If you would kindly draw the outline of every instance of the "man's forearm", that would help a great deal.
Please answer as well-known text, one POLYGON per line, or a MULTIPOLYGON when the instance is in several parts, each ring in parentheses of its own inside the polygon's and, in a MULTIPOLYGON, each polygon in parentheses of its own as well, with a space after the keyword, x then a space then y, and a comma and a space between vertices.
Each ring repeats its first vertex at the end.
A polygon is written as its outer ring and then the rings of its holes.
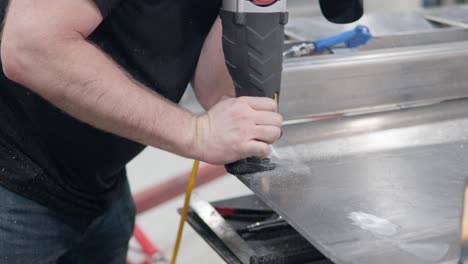
POLYGON ((196 96, 201 105, 206 109, 210 109, 212 107, 224 96, 231 97, 235 97, 235 92, 232 79, 225 64, 224 58, 224 54, 222 46, 222 29, 221 20, 218 18, 215 22, 205 41, 198 63, 195 73, 192 80, 192 85, 196 96))
POLYGON ((178 106, 168 101, 142 85, 133 80, 107 56, 97 48, 83 39, 74 38, 50 43, 52 46, 35 49, 27 49, 19 50, 19 63, 23 73, 19 74, 15 80, 30 88, 72 116, 96 127, 136 141, 144 144, 153 146, 188 157, 195 156, 191 147, 194 140, 196 131, 196 117, 178 106))

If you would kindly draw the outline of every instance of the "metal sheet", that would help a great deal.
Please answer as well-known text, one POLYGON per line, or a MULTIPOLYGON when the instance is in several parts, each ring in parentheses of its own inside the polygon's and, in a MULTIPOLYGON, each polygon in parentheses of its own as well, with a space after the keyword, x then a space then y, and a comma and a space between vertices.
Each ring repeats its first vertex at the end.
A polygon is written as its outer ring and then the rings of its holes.
POLYGON ((244 176, 239 178, 273 209, 279 213, 315 246, 336 263, 380 263, 384 264, 403 263, 456 263, 460 251, 459 236, 459 226, 462 204, 463 183, 468 174, 468 100, 459 100, 436 105, 391 112, 285 126, 283 138, 274 146, 275 152, 273 159, 280 166, 274 171, 244 176))
POLYGON ((432 21, 436 22, 450 26, 462 27, 463 28, 468 28, 468 5, 454 5, 456 6, 451 6, 436 8, 428 9, 423 11, 422 14, 428 19, 432 21))
POLYGON ((294 59, 287 60, 284 65, 283 79, 280 102, 280 111, 287 120, 325 114, 357 112, 389 107, 396 108, 405 106, 468 96, 468 41, 388 49, 384 49, 346 54, 327 55, 294 59))
POLYGON ((368 50, 385 49, 402 47, 406 47, 426 45, 446 43, 464 41, 468 41, 468 30, 464 29, 454 28, 444 28, 431 31, 420 32, 414 33, 402 33, 394 34, 389 36, 385 36, 373 39, 364 46, 359 47, 359 50, 368 50))
POLYGON ((374 13, 364 15, 361 19, 354 23, 346 24, 335 24, 328 21, 322 16, 308 17, 292 17, 286 27, 286 34, 300 40, 313 40, 340 33, 344 31, 349 30, 360 24, 368 26, 373 34, 376 36, 385 36, 392 35, 396 33, 429 31, 434 29, 432 26, 422 15, 415 12, 387 12, 383 13, 374 13))

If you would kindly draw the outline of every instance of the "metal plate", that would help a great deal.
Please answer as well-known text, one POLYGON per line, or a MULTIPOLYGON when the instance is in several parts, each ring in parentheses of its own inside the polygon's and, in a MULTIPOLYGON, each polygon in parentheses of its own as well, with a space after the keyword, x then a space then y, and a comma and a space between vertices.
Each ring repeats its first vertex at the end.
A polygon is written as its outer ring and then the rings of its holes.
POLYGON ((438 8, 428 9, 422 12, 425 17, 430 20, 439 23, 450 26, 460 27, 464 28, 468 28, 468 5, 457 5, 455 6, 450 6, 438 8))
POLYGON ((385 113, 293 125, 284 128, 284 136, 275 147, 274 160, 280 165, 275 171, 243 176, 241 180, 272 208, 280 214, 316 247, 337 264, 344 263, 392 263, 456 263, 460 253, 459 230, 464 181, 468 174, 468 100, 459 100, 435 105, 385 113))
POLYGON ((389 36, 385 36, 373 39, 364 46, 359 47, 359 51, 368 50, 384 49, 404 47, 418 46, 436 44, 456 42, 463 41, 468 41, 468 29, 450 28, 444 28, 431 31, 412 33, 404 33, 394 34, 389 36))
POLYGON ((322 16, 310 17, 292 17, 286 26, 286 34, 293 37, 298 40, 313 40, 333 35, 352 29, 357 25, 365 25, 369 27, 374 36, 385 36, 392 35, 396 33, 429 31, 434 29, 430 23, 420 14, 413 12, 387 12, 385 13, 376 13, 364 15, 361 19, 354 23, 346 24, 335 24, 328 21, 322 16))
POLYGON ((287 60, 284 65, 283 79, 280 100, 280 111, 286 120, 309 117, 316 115, 373 111, 379 108, 400 108, 409 105, 431 103, 435 101, 464 97, 468 97, 468 41, 438 44, 357 52, 353 54, 341 54, 317 56, 287 60))

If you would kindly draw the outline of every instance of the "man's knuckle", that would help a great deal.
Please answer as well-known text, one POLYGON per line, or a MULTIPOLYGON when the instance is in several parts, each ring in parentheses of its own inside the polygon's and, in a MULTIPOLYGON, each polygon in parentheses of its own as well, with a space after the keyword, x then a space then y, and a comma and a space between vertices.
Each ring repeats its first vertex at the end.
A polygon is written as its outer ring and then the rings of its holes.
POLYGON ((271 151, 269 146, 268 145, 264 147, 263 147, 261 151, 262 155, 265 156, 269 156, 271 151))
POLYGON ((276 100, 275 102, 273 99, 269 99, 268 103, 269 107, 273 109, 274 110, 276 110, 277 106, 276 100))
POLYGON ((271 107, 272 105, 275 109, 277 106, 277 102, 275 100, 271 99, 270 100, 271 107))
POLYGON ((240 113, 245 114, 249 112, 249 108, 248 104, 241 102, 236 102, 235 107, 236 111, 240 113))
POLYGON ((247 128, 249 127, 244 126, 240 126, 238 130, 238 141, 243 141, 243 139, 245 138, 245 134, 246 135, 251 131, 247 128))
POLYGON ((278 138, 279 137, 281 133, 281 129, 278 127, 274 127, 273 130, 273 134, 278 138))
POLYGON ((253 121, 255 117, 255 111, 251 110, 253 109, 245 108, 240 108, 235 111, 235 116, 237 121, 238 120, 244 122, 253 121))
POLYGON ((237 98, 236 102, 240 104, 244 105, 248 103, 248 99, 245 97, 241 97, 237 98))
POLYGON ((245 112, 241 111, 240 111, 236 113, 235 113, 234 117, 235 121, 243 123, 244 121, 248 120, 249 117, 248 116, 245 112))
POLYGON ((236 99, 234 98, 230 98, 223 101, 224 102, 227 104, 232 105, 236 103, 236 99))
POLYGON ((246 143, 242 143, 244 144, 238 144, 237 149, 237 154, 243 156, 248 156, 252 154, 250 150, 249 145, 246 143))
POLYGON ((239 118, 244 115, 244 110, 242 108, 238 107, 233 107, 230 113, 230 115, 234 118, 239 118))
POLYGON ((276 140, 275 141, 281 138, 282 134, 282 132, 280 129, 276 135, 276 140))
POLYGON ((281 126, 284 120, 282 115, 278 114, 277 115, 277 124, 279 124, 281 126))

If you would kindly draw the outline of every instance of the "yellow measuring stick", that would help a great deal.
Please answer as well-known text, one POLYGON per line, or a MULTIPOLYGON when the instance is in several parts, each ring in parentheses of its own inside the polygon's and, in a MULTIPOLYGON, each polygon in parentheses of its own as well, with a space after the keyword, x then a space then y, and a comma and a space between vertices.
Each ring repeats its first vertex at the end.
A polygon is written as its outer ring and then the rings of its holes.
POLYGON ((195 183, 196 177, 200 162, 197 160, 195 160, 193 165, 191 174, 187 188, 185 198, 183 209, 181 215, 178 231, 176 241, 174 248, 172 257, 171 264, 176 264, 176 262, 180 246, 182 236, 185 223, 188 212, 192 191, 195 183))

